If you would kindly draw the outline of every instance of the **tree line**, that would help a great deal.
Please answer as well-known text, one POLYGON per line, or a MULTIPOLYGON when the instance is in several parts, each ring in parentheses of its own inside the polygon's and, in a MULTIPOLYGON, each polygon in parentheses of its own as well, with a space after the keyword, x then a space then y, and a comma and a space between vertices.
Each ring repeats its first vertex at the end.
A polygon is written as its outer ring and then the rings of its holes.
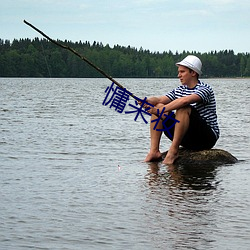
MULTIPOLYGON (((65 40, 64 42, 57 40, 61 43, 75 49, 78 53, 83 55, 100 68, 113 77, 177 77, 177 70, 175 63, 181 60, 188 54, 193 54, 197 56, 202 60, 203 66, 203 77, 250 77, 250 53, 241 53, 235 54, 233 50, 213 51, 205 53, 201 53, 194 51, 190 51, 177 52, 167 51, 162 53, 156 52, 151 52, 142 48, 138 49, 133 47, 116 45, 113 47, 97 42, 89 43, 91 42, 74 42, 65 40)), ((74 77, 78 78, 97 77, 101 77, 100 73, 68 51, 58 47, 47 40, 38 38, 32 39, 14 39, 13 41, 0 39, 0 77, 74 77)))

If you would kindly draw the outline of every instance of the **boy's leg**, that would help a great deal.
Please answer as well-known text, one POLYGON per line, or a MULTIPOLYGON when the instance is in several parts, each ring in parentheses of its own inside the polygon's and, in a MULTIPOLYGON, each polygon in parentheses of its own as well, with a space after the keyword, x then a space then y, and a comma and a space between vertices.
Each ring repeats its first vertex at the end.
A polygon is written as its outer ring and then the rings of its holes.
MULTIPOLYGON (((162 135, 162 131, 157 131, 156 129, 162 129, 163 127, 161 119, 154 130, 154 128, 155 124, 151 122, 150 125, 150 150, 144 161, 147 162, 153 161, 158 159, 161 158, 161 154, 159 149, 161 136, 162 135)), ((151 121, 158 118, 157 116, 152 114, 151 119, 151 121)))
MULTIPOLYGON (((157 125, 155 129, 154 130, 155 123, 150 122, 150 150, 144 161, 147 162, 148 162, 160 159, 161 157, 161 153, 159 149, 161 136, 162 136, 162 131, 157 131, 157 129, 163 129, 163 127, 162 120, 160 120, 157 125)), ((152 114, 151 118, 151 122, 152 121, 158 118, 156 115, 152 114)), ((164 105, 163 104, 159 104, 155 107, 159 108, 164 105)))
POLYGON ((179 121, 180 122, 175 124, 173 140, 169 150, 163 162, 165 164, 173 164, 174 162, 178 157, 179 147, 183 138, 187 131, 189 127, 190 116, 191 112, 191 107, 189 106, 178 109, 176 112, 175 119, 179 121))

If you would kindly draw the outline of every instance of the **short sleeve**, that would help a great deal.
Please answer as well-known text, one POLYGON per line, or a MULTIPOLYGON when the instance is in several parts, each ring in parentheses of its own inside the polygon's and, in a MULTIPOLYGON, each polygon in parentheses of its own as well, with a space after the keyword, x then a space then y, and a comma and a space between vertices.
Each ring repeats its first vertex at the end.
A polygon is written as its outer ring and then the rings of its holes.
POLYGON ((210 102, 211 98, 211 97, 213 94, 213 92, 211 88, 207 86, 203 86, 199 88, 195 91, 195 95, 196 93, 201 98, 203 103, 205 103, 205 104, 210 102))
POLYGON ((171 91, 166 94, 166 96, 172 101, 176 99, 175 92, 174 90, 171 91))

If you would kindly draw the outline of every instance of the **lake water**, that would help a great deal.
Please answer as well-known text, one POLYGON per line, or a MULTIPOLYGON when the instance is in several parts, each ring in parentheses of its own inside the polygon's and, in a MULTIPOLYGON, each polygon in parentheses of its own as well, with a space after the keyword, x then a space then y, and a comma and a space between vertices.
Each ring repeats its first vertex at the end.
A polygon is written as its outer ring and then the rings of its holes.
MULTIPOLYGON (((156 164, 142 163, 149 149, 149 124, 145 124, 141 118, 134 122, 135 114, 121 114, 101 104, 105 97, 105 90, 111 83, 106 79, 2 79, 0 81, 0 198, 0 249, 146 249, 249 249, 250 243, 250 85, 250 79, 208 79, 204 81, 212 86, 216 95, 218 116, 221 136, 215 147, 227 150, 239 159, 238 163, 230 165, 199 167, 194 165, 183 168, 165 166, 160 163, 156 164)), ((179 85, 178 79, 118 79, 127 89, 139 97, 154 95, 161 95, 179 85)), ((166 138, 161 145, 162 152, 168 149, 170 143, 166 138)), ((127 104, 126 111, 131 110, 127 104)), ((133 99, 128 102, 133 104, 133 99)))

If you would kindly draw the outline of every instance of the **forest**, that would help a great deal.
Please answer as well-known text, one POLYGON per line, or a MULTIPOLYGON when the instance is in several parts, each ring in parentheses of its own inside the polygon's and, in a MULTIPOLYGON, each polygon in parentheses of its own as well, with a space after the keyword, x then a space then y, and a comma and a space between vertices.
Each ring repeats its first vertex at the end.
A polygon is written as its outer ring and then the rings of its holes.
MULTIPOLYGON (((233 50, 214 51, 203 53, 192 51, 173 52, 169 50, 165 52, 151 52, 142 48, 138 49, 130 46, 124 46, 116 45, 111 48, 108 44, 104 45, 100 42, 94 42, 91 44, 87 41, 83 42, 61 41, 57 41, 72 48, 85 57, 97 66, 113 77, 156 78, 168 78, 177 76, 177 70, 175 63, 183 59, 186 55, 191 54, 198 56, 202 60, 203 66, 203 73, 202 77, 250 77, 250 52, 235 54, 233 50)), ((13 41, 0 39, 0 77, 52 77, 79 78, 102 77, 102 75, 68 50, 63 49, 45 39, 36 38, 32 39, 25 39, 14 39, 13 41)))

